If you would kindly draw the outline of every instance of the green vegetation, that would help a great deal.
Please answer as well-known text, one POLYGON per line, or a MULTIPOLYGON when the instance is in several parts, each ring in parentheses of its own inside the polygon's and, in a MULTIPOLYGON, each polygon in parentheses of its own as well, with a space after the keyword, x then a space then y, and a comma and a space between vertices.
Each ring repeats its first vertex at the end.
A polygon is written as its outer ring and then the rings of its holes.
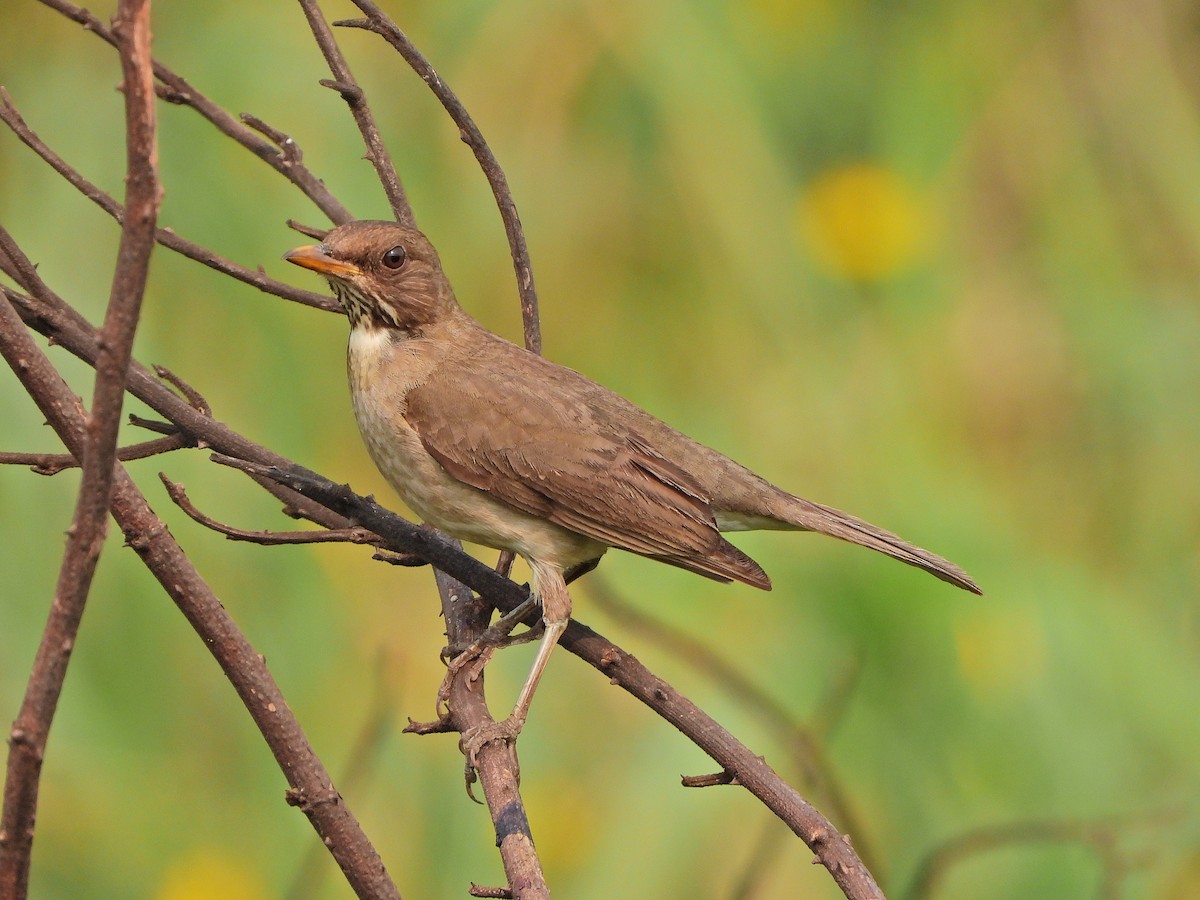
MULTIPOLYGON (((805 784, 788 745, 746 705, 577 589, 575 611, 723 721, 827 812, 833 778, 854 822, 841 821, 891 897, 903 897, 927 854, 951 839, 1000 826, 1023 825, 1030 840, 969 856, 945 871, 938 897, 1018 898, 1112 896, 1181 898, 1199 895, 1200 685, 1200 85, 1193 11, 1181 4, 704 0, 634 3, 464 0, 390 10, 474 114, 507 172, 527 230, 541 298, 546 350, 795 492, 858 513, 962 564, 988 592, 977 599, 871 553, 807 535, 756 534, 735 538, 774 578, 770 596, 612 553, 595 576, 634 606, 712 645, 803 724, 853 671, 824 745, 824 783, 805 784), (1109 871, 1088 829, 1111 829, 1124 869, 1109 871)), ((285 782, 204 648, 115 532, 102 560, 45 762, 32 885, 34 897, 282 897, 317 844, 304 818, 281 803, 285 782)), ((154 474, 165 469, 208 514, 245 528, 292 527, 266 495, 194 450, 130 464, 130 469, 262 654, 333 773, 343 772, 373 706, 384 701, 396 716, 366 775, 341 786, 407 897, 461 897, 469 882, 503 881, 487 814, 464 798, 454 738, 399 735, 406 717, 431 718, 443 637, 430 573, 382 566, 357 547, 261 548, 224 541, 172 508, 154 474)), ((731 897, 752 863, 760 897, 839 896, 809 852, 738 788, 680 789, 677 776, 711 770, 696 748, 564 652, 553 658, 519 747, 535 840, 559 897, 731 897)), ((384 500, 391 494, 361 448, 344 386, 344 321, 260 294, 159 249, 134 355, 169 367, 206 394, 218 418, 289 457, 384 500)), ((329 76, 297 7, 212 1, 156 8, 156 56, 233 112, 250 111, 296 138, 310 165, 361 218, 388 215, 344 103, 316 81, 329 76)), ((519 340, 519 315, 504 236, 484 180, 431 93, 376 36, 350 30, 341 42, 375 109, 422 226, 437 244, 463 305, 494 330, 519 340)), ((162 226, 312 290, 319 284, 278 258, 298 241, 285 219, 327 224, 282 178, 183 107, 161 109, 162 226)), ((32 127, 89 178, 119 197, 124 160, 118 57, 110 48, 37 2, 0 3, 0 78, 32 127)), ((52 591, 78 478, 0 469, 0 721, 15 715, 52 591)), ((96 319, 107 296, 118 229, 7 133, 0 135, 0 216, 54 288, 96 319)), ((15 378, 0 373, 2 450, 59 449, 15 378)), ((497 709, 506 709, 530 662, 528 649, 507 651, 488 673, 497 709)), ((312 896, 347 896, 333 863, 322 855, 312 896)), ((90 395, 90 372, 67 364, 77 393, 90 395)))

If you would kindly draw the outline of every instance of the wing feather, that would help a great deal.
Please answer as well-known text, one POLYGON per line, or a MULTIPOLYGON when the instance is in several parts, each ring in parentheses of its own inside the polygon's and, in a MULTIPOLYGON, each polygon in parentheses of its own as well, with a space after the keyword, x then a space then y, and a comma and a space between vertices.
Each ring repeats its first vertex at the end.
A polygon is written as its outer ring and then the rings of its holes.
POLYGON ((470 373, 438 374, 408 393, 406 417, 427 450, 450 475, 517 509, 618 548, 664 561, 719 580, 735 580, 768 589, 769 581, 758 564, 720 536, 707 494, 695 478, 656 449, 645 438, 587 403, 587 392, 597 387, 576 373, 555 368, 553 380, 539 379, 536 363, 530 372, 524 365, 484 384, 470 373), (582 381, 582 391, 562 382, 573 377, 582 381))

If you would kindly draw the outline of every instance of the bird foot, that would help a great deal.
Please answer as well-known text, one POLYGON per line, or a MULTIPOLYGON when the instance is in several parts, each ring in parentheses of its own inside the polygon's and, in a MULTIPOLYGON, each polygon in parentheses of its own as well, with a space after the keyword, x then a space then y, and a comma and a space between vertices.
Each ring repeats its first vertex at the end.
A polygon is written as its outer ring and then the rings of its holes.
POLYGON ((491 721, 480 724, 462 733, 459 744, 461 750, 466 757, 466 767, 468 790, 470 795, 470 785, 474 780, 478 754, 488 743, 501 742, 507 745, 513 761, 513 767, 518 784, 520 779, 520 767, 516 757, 515 744, 524 724, 524 720, 514 715, 500 722, 491 721))
POLYGON ((478 640, 448 663, 446 674, 438 691, 434 706, 441 721, 449 717, 449 698, 452 686, 455 680, 462 671, 470 667, 467 677, 467 687, 472 686, 480 677, 484 669, 494 653, 495 647, 478 640))

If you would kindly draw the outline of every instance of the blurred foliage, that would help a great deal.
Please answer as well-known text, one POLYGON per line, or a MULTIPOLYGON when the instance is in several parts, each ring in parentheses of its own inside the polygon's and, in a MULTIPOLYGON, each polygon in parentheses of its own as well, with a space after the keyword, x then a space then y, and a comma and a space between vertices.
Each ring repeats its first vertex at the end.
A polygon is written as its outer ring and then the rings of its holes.
MULTIPOLYGON (((469 106, 506 168, 529 233, 549 352, 791 489, 878 521, 962 563, 988 591, 981 601, 857 549, 795 534, 738 537, 776 581, 770 597, 613 553, 598 574, 639 607, 715 645, 803 722, 848 665, 860 667, 825 749, 856 822, 853 835, 892 896, 903 896, 924 858, 947 840, 1013 822, 1120 823, 1115 875, 1093 846, 1037 840, 967 857, 943 875, 941 897, 1198 896, 1200 484, 1200 301, 1200 16, 1184 1, 750 0, 396 2, 386 5, 469 106)), ((347 896, 302 816, 282 804, 284 781, 205 650, 115 533, 101 565, 46 759, 34 863, 34 897, 283 897, 313 852, 321 856, 300 897, 347 896)), ((678 774, 709 771, 710 760, 565 653, 555 657, 520 745, 531 818, 551 883, 562 897, 721 897, 750 882, 759 897, 838 896, 809 853, 738 790, 680 791, 678 774)), ((129 467, 273 669, 321 755, 341 773, 379 694, 402 721, 431 716, 442 631, 430 575, 372 564, 363 548, 264 549, 225 542, 172 510, 153 473, 165 468, 208 513, 245 527, 290 527, 267 497, 193 451, 129 467)), ((219 417, 253 438, 362 491, 390 496, 359 444, 342 379, 344 322, 268 298, 163 251, 156 256, 136 356, 167 365, 205 392, 219 417)), ((361 217, 387 215, 356 135, 296 7, 214 1, 157 7, 156 55, 230 110, 253 112, 295 137, 308 162, 361 217)), ((377 37, 346 31, 342 45, 370 96, 422 224, 438 244, 463 304, 493 329, 516 338, 520 321, 503 234, 483 179, 431 95, 377 37)), ((486 814, 464 799, 453 737, 406 737, 393 728, 344 791, 407 896, 462 896, 468 882, 502 881, 486 814)), ((87 176, 119 196, 123 164, 119 63, 110 48, 36 2, 0 3, 0 79, 34 128, 87 176)), ((281 178, 183 108, 161 107, 162 224, 281 278, 317 286, 278 258, 298 241, 283 220, 323 221, 281 178)), ((0 711, 15 716, 49 600, 78 477, 0 471, 0 711)), ((0 216, 56 289, 97 319, 107 294, 118 230, 8 135, 0 135, 0 216)), ((800 777, 778 734, 702 674, 598 612, 581 584, 576 610, 698 701, 794 781, 800 777)), ((4 449, 55 449, 55 441, 12 376, 0 377, 4 449)), ((502 708, 530 661, 515 649, 495 664, 489 686, 502 708)), ((79 394, 90 394, 90 373, 54 351, 79 394)), ((342 2, 326 8, 330 20, 357 14, 342 2)))

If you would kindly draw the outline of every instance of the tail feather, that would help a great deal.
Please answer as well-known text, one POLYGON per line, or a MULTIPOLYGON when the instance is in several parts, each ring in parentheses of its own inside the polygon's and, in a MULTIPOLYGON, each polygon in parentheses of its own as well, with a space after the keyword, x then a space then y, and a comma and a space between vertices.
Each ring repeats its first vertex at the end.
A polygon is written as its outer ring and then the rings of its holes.
POLYGON ((789 495, 789 501, 780 512, 782 519, 795 527, 824 534, 881 552, 898 560, 926 571, 942 580, 975 594, 982 594, 982 590, 962 569, 945 559, 909 543, 892 533, 834 508, 789 495))

